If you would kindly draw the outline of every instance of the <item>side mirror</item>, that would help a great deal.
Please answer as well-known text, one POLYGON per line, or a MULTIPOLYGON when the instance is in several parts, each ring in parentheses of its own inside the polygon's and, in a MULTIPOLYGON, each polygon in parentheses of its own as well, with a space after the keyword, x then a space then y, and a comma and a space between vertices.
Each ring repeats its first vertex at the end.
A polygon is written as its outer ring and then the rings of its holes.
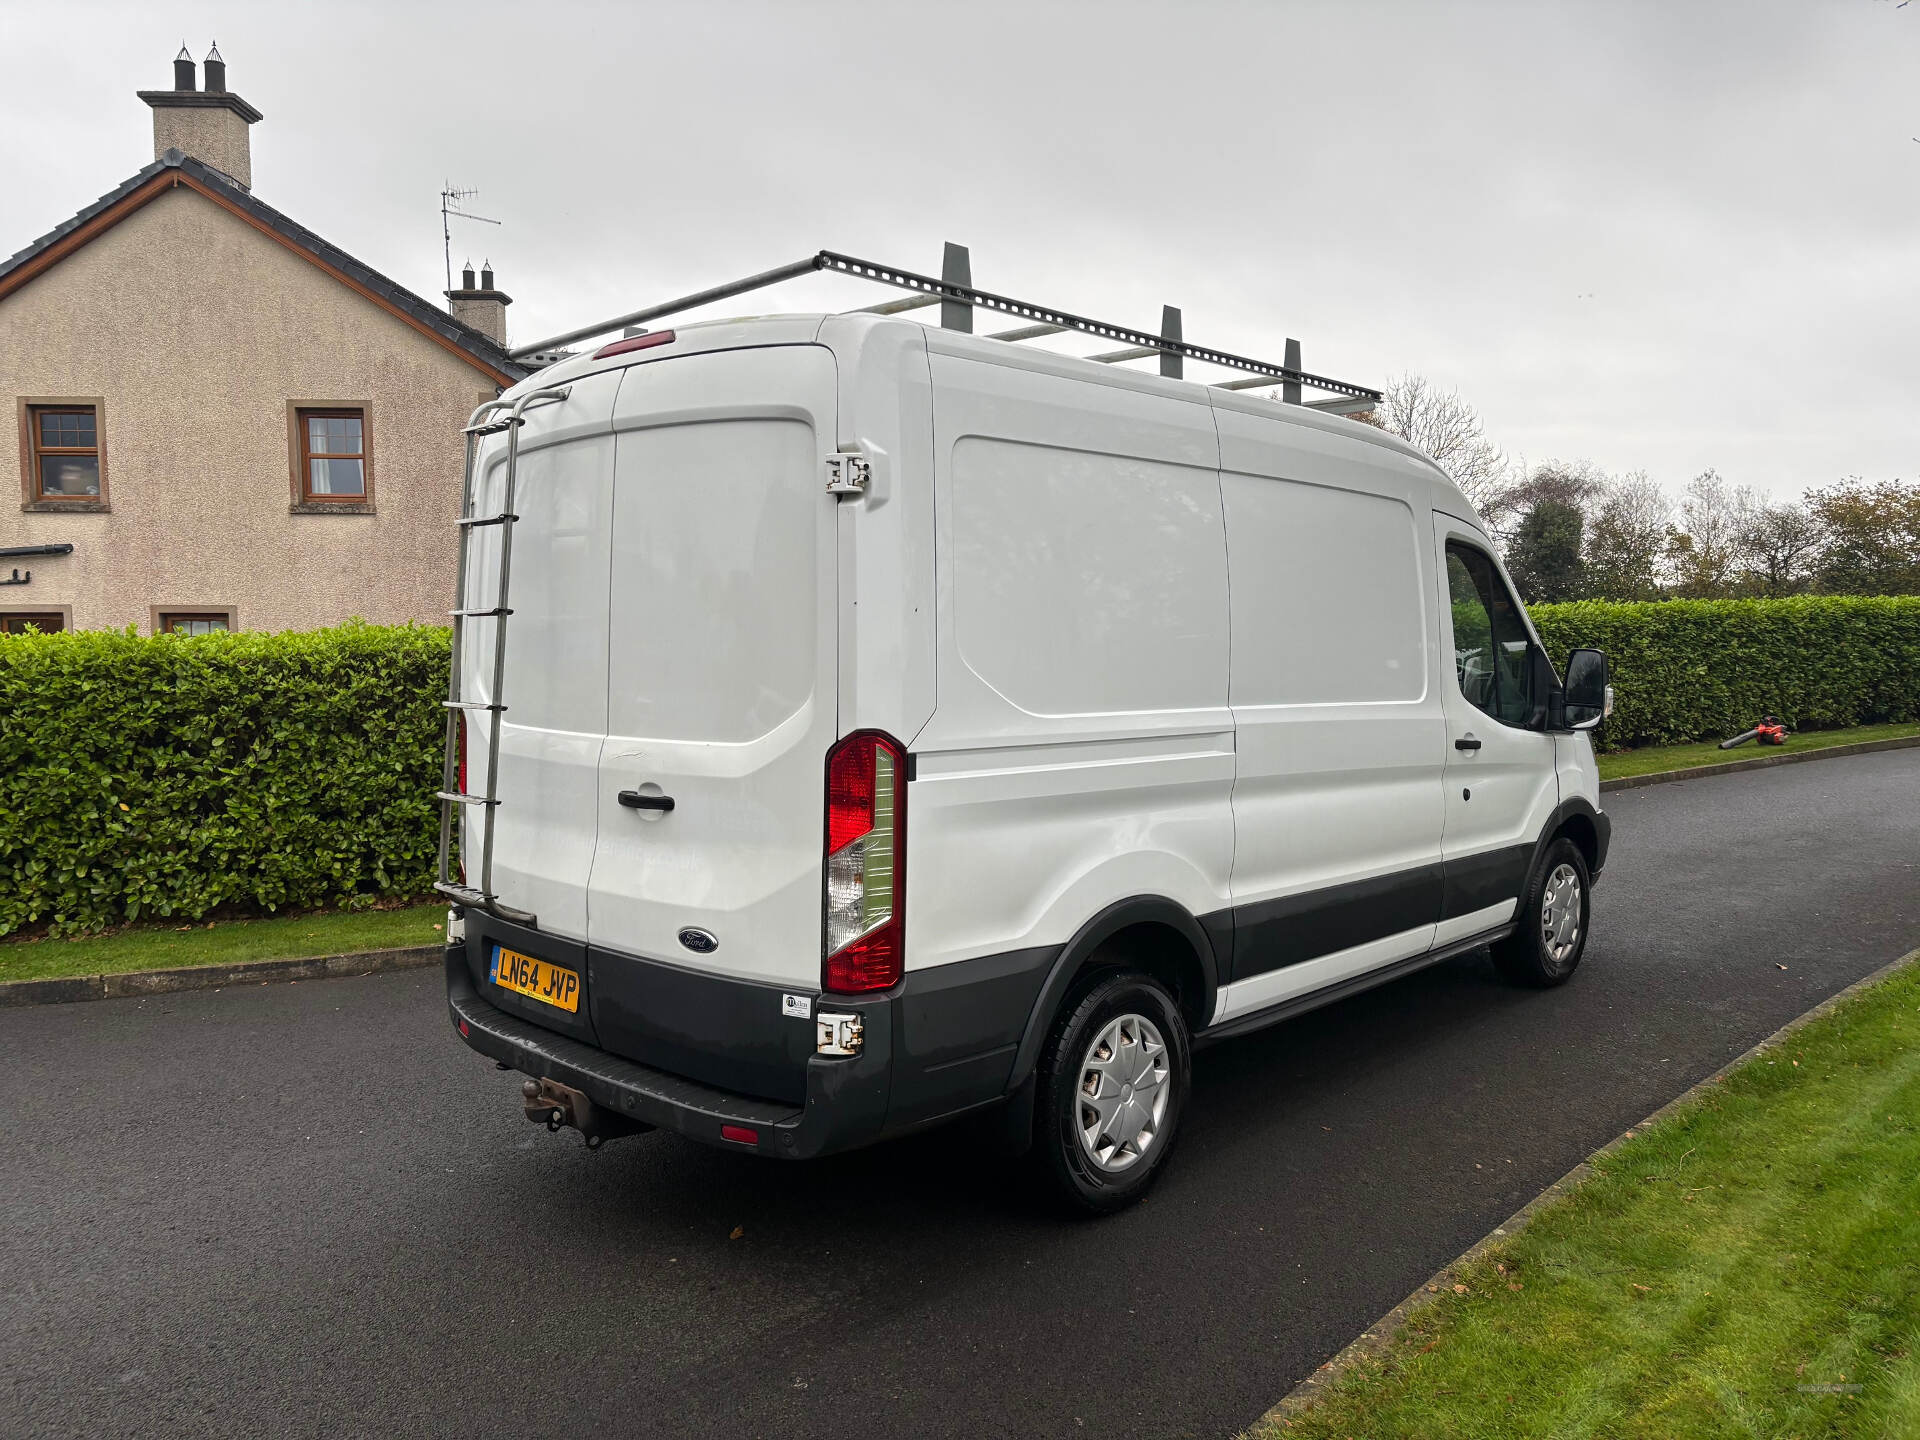
POLYGON ((1563 700, 1566 723, 1574 730, 1591 730, 1612 711, 1612 691, 1608 681, 1608 665, 1604 653, 1596 649, 1581 648, 1571 651, 1566 667, 1563 700))

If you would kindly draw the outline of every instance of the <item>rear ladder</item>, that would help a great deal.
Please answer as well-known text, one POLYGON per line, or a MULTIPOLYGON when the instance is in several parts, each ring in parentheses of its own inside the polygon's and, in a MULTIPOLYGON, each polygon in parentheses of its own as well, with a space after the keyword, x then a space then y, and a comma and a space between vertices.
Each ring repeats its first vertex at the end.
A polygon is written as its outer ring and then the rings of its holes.
POLYGON ((436 891, 461 904, 531 928, 537 924, 536 915, 502 904, 493 890, 494 815, 500 803, 497 792, 501 718, 507 708, 502 697, 507 620, 513 612, 509 604, 511 559, 519 436, 525 411, 536 404, 563 401, 570 391, 566 386, 534 390, 513 400, 497 399, 477 407, 464 430, 466 448, 459 532, 455 601, 452 618, 450 672, 443 751, 442 788, 435 794, 441 805, 436 891), (475 617, 495 620, 490 702, 468 699, 462 695, 464 624, 475 617), (471 532, 492 525, 501 527, 498 589, 492 607, 472 608, 467 599, 471 532), (501 512, 493 515, 476 516, 476 464, 483 436, 504 431, 508 436, 501 512), (484 792, 476 794, 459 790, 460 729, 466 712, 481 711, 488 715, 489 739, 484 792), (479 806, 483 833, 478 887, 454 880, 451 869, 455 806, 479 806), (508 412, 503 419, 488 418, 501 409, 508 412))

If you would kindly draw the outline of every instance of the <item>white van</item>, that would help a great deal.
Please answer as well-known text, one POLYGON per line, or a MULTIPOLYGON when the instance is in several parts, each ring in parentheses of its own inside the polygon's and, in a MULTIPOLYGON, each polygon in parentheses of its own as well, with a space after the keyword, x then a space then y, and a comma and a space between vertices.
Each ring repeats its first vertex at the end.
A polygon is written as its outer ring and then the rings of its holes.
POLYGON ((1610 833, 1587 735, 1604 711, 1604 659, 1577 651, 1560 685, 1471 506, 1429 459, 1376 429, 1317 411, 875 314, 756 318, 643 334, 544 370, 477 420, 452 713, 463 741, 445 793, 465 822, 445 975, 453 1022, 469 1046, 524 1074, 528 1115, 602 1139, 653 1127, 784 1160, 843 1150, 993 1106, 1072 1203, 1101 1212, 1137 1199, 1166 1160, 1188 1095, 1190 1052, 1479 946, 1517 983, 1556 986, 1579 964, 1610 833))

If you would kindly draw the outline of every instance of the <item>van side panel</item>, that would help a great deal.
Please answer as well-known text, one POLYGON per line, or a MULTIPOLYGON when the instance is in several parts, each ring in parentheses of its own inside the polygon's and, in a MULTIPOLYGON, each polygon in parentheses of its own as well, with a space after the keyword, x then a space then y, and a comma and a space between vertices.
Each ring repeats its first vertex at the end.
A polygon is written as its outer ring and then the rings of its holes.
POLYGON ((909 828, 907 938, 910 987, 918 972, 982 957, 1029 953, 1037 965, 1107 904, 1135 896, 1165 896, 1196 916, 1224 909, 1231 858, 1232 729, 1227 697, 1225 546, 1212 415, 1203 403, 1048 372, 1048 358, 981 354, 987 343, 931 331, 938 552, 938 708, 913 745, 918 761, 909 828))
POLYGON ((1229 1019, 1429 948, 1440 913, 1442 793, 1446 730, 1438 688, 1427 479, 1414 463, 1379 448, 1260 416, 1218 409, 1232 600, 1232 701, 1236 730, 1233 980, 1221 992, 1215 1019, 1229 1019))

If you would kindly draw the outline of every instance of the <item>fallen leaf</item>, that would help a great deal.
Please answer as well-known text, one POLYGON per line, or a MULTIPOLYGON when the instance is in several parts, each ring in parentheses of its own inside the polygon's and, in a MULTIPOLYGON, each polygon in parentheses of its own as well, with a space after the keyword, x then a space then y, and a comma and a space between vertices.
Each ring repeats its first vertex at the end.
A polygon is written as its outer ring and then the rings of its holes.
POLYGON ((1787 966, 1783 964, 1776 964, 1776 968, 1783 971, 1787 970, 1787 966))
POLYGON ((736 1240, 744 1236, 744 1226, 736 1226, 731 1232, 729 1236, 729 1240, 736 1240))
POLYGON ((1638 1282, 1630 1282, 1635 1289, 1643 1292, 1650 1293, 1650 1287, 1636 1283, 1638 1282))
POLYGON ((1469 1287, 1461 1283, 1455 1283, 1452 1288, 1455 1294, 1464 1294, 1469 1293, 1469 1287))
POLYGON ((1524 1288, 1522 1282, 1514 1281, 1509 1281, 1508 1288, 1512 1291, 1519 1291, 1524 1288))
POLYGON ((119 802, 119 809, 123 811, 130 811, 130 806, 123 802, 119 802))

